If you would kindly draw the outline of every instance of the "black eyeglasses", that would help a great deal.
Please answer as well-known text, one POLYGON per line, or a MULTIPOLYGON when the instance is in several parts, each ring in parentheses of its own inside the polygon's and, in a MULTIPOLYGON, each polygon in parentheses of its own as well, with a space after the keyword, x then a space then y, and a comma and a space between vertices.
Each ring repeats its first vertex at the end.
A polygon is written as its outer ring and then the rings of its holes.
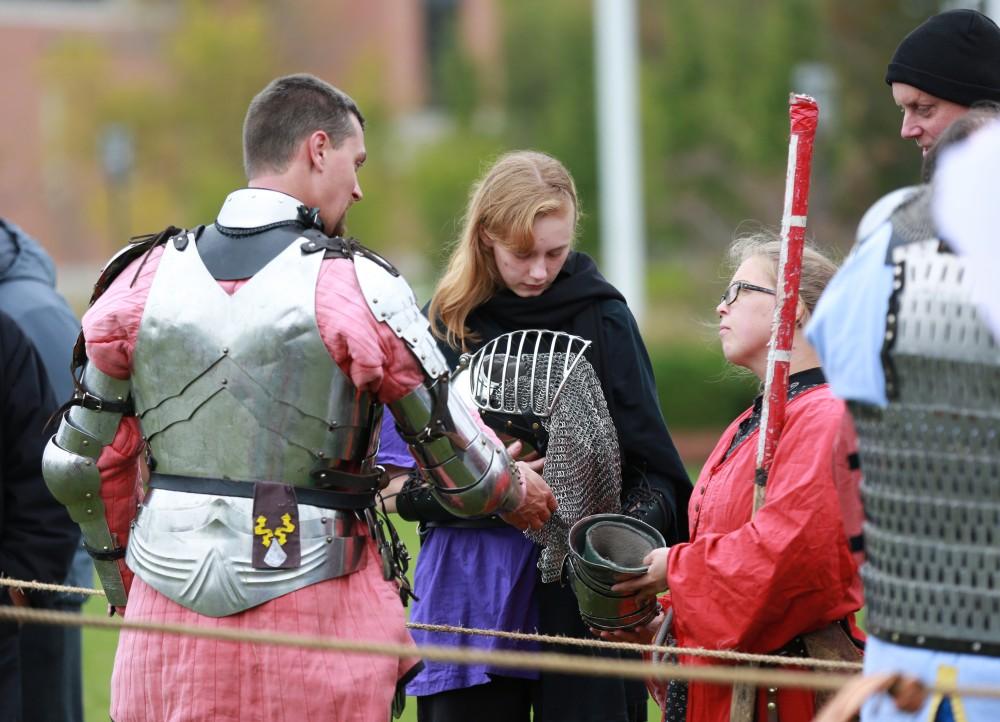
POLYGON ((772 295, 776 295, 775 289, 770 289, 755 285, 742 281, 735 281, 725 291, 721 298, 721 302, 729 306, 733 304, 737 299, 741 290, 743 289, 760 292, 772 295))

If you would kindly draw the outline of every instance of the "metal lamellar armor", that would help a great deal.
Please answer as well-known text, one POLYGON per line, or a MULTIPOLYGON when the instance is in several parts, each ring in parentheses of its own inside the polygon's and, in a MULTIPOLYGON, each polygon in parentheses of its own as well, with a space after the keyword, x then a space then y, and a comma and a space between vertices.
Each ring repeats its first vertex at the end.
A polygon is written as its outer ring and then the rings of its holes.
POLYGON ((1000 351, 971 301, 963 259, 941 249, 937 239, 900 245, 893 250, 895 286, 887 321, 883 359, 890 402, 885 410, 853 403, 864 481, 866 565, 862 568, 870 630, 882 638, 913 646, 969 652, 1000 650, 1000 351))

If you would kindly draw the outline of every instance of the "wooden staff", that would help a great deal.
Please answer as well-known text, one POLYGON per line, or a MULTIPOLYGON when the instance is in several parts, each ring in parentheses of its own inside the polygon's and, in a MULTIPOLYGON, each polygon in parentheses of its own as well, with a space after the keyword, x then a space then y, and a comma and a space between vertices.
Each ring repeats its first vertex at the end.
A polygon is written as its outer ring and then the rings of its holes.
MULTIPOLYGON (((805 235, 812 153, 818 117, 818 105, 814 99, 806 95, 792 94, 789 99, 789 113, 791 127, 782 225, 775 312, 765 378, 754 482, 752 520, 765 501, 766 484, 776 448, 784 425, 787 400, 789 369, 801 274, 802 257, 805 235)), ((730 714, 730 722, 752 722, 755 716, 756 688, 745 684, 734 684, 730 714)))

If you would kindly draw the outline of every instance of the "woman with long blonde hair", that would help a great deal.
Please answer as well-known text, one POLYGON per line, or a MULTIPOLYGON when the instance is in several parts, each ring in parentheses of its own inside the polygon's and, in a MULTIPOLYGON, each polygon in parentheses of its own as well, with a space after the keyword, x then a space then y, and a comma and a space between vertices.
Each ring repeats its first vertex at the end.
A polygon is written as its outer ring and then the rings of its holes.
POLYGON ((505 290, 518 299, 539 297, 551 286, 569 256, 579 218, 575 184, 561 163, 545 154, 523 151, 503 156, 473 189, 461 234, 451 254, 447 268, 437 286, 430 304, 430 317, 435 320, 435 332, 451 349, 467 350, 483 338, 466 325, 469 315, 505 290))
MULTIPOLYGON (((657 527, 670 544, 687 536, 686 508, 691 486, 660 412, 651 365, 633 317, 621 294, 600 275, 591 257, 572 249, 580 213, 575 184, 567 169, 556 159, 538 151, 515 151, 498 158, 472 188, 461 232, 429 306, 429 318, 450 362, 505 332, 529 329, 565 331, 592 341, 586 354, 600 382, 618 437, 622 462, 622 509, 657 527)), ((414 479, 394 501, 402 517, 421 521, 423 543, 416 570, 413 621, 587 637, 572 591, 558 583, 542 583, 535 570, 539 549, 515 528, 498 519, 458 520, 443 512, 414 479)), ((479 720, 528 721, 533 707, 535 720, 572 720, 600 722, 633 722, 646 719, 646 694, 641 685, 617 679, 596 679, 476 666, 456 666, 430 662, 408 687, 409 694, 418 696, 418 717, 422 722, 466 719, 471 707, 479 720)), ((414 632, 420 642, 494 648, 527 648, 492 638, 414 632)), ((382 462, 408 465, 405 449, 391 428, 383 434, 382 462)))

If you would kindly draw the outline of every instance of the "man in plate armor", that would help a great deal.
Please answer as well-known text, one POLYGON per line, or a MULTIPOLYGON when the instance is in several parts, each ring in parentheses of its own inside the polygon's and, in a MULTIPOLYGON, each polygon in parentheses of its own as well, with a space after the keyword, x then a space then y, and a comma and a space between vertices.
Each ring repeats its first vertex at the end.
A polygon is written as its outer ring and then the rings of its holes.
MULTIPOLYGON (((517 525, 539 527, 555 504, 540 475, 513 462, 498 441, 448 389, 448 371, 406 282, 387 261, 343 235, 345 212, 363 197, 357 175, 366 157, 362 114, 348 95, 310 75, 294 75, 275 79, 251 102, 244 125, 244 162, 250 186, 229 195, 214 224, 186 232, 173 228, 135 243, 110 261, 97 285, 77 352, 81 372, 77 395, 45 453, 45 480, 81 526, 110 602, 129 619, 411 644, 397 592, 398 568, 373 512, 375 496, 387 480, 374 462, 383 403, 390 405, 414 456, 446 508, 461 516, 503 511, 517 525), (151 474, 144 496, 139 470, 143 451, 151 474)), ((123 631, 112 677, 111 716, 118 722, 145 720, 385 720, 395 691, 419 668, 418 660, 362 656, 123 631)))

